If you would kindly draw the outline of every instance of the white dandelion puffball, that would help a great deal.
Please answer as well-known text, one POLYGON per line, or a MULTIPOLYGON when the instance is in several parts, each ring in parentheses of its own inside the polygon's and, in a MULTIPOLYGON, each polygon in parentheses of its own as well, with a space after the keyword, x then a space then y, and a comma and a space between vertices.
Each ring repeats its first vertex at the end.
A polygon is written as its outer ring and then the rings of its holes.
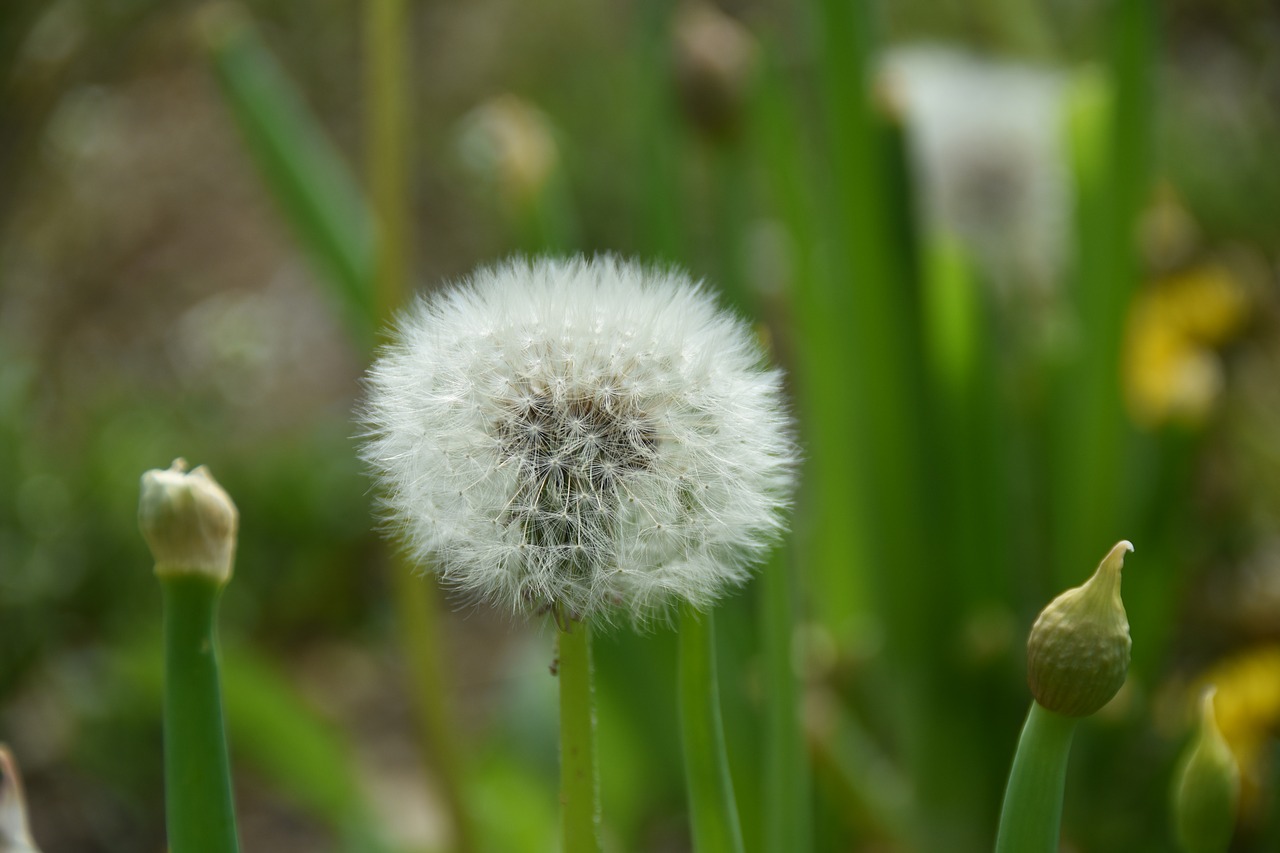
POLYGON ((478 271, 460 285, 421 299, 400 316, 393 339, 369 372, 364 456, 381 482, 391 522, 402 529, 414 558, 431 562, 448 584, 519 611, 552 606, 576 618, 623 608, 639 620, 681 599, 703 608, 746 575, 778 532, 793 485, 796 452, 778 371, 769 368, 749 325, 717 307, 713 296, 678 272, 656 270, 610 258, 516 261, 478 271))

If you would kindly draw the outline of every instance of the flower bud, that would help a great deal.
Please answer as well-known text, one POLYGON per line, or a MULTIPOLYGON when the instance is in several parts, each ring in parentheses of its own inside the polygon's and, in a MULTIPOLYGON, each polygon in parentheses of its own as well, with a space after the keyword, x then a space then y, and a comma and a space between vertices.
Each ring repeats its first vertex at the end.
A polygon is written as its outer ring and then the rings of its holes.
POLYGON ((673 49, 679 98, 687 116, 698 131, 715 140, 731 139, 741 128, 750 87, 756 71, 758 48, 757 43, 747 28, 709 3, 698 2, 681 6, 674 24, 673 49))
POLYGON ((1240 790, 1240 776, 1237 761, 1217 725, 1213 702, 1216 690, 1211 687, 1205 692, 1200 705, 1200 719, 1197 733, 1184 752, 1176 774, 1173 795, 1173 813, 1177 840, 1183 853, 1225 853, 1231 840, 1240 790))
POLYGON ((25 801, 21 779, 16 762, 8 748, 0 743, 0 850, 4 853, 39 853, 30 835, 25 801))
POLYGON ((176 459, 169 470, 152 469, 142 476, 138 523, 154 557, 157 576, 204 575, 225 584, 231 577, 239 515, 230 497, 202 465, 188 473, 186 460, 176 459))
POLYGON ((1130 659, 1131 640, 1128 623, 1120 593, 1120 573, 1125 553, 1134 550, 1131 542, 1121 541, 1114 546, 1087 583, 1058 595, 1041 613, 1034 624, 1028 642, 1028 682, 1035 700, 1046 709, 1070 717, 1088 716, 1100 709, 1117 693, 1125 680, 1130 659))
POLYGON ((503 94, 484 102, 462 119, 458 136, 458 148, 463 159, 481 178, 493 181, 503 200, 519 207, 529 206, 546 190, 553 175, 560 166, 560 154, 550 118, 533 104, 512 94, 503 94))

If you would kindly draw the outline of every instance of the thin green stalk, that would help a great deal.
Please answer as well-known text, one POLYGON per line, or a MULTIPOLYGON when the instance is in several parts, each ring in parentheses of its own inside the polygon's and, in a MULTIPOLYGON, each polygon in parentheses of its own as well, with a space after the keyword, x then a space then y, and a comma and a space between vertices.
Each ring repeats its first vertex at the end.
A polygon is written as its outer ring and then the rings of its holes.
POLYGON ((809 772, 803 732, 801 728, 799 682, 794 663, 794 641, 796 626, 796 606, 792 578, 785 551, 778 549, 764 568, 761 595, 763 638, 767 693, 764 786, 763 794, 765 849, 769 853, 799 853, 811 848, 809 810, 809 772))
MULTIPOLYGON (((868 554, 882 570, 875 574, 883 617, 887 663, 899 667, 908 752, 926 764, 934 751, 922 740, 934 730, 927 721, 936 704, 926 694, 944 666, 935 640, 950 612, 945 592, 926 573, 940 562, 935 539, 920 535, 919 519, 937 516, 930 476, 936 451, 935 435, 924 426, 935 422, 928 406, 921 342, 918 269, 906 205, 912 192, 906 172, 902 130, 875 97, 872 83, 881 21, 875 4, 814 0, 822 38, 822 67, 825 80, 830 171, 831 270, 817 297, 828 329, 823 334, 844 371, 823 376, 835 385, 815 388, 811 392, 845 397, 847 425, 836 439, 850 446, 847 463, 862 480, 864 519, 861 526, 872 536, 868 554)), ((931 786, 937 775, 922 770, 921 783, 931 786)))
POLYGON ((463 794, 466 771, 454 717, 446 697, 450 695, 443 651, 446 642, 441 623, 441 592, 435 579, 424 579, 399 555, 391 560, 392 601, 400 638, 401 652, 406 661, 421 760, 439 776, 443 795, 453 823, 455 849, 461 853, 477 849, 473 819, 463 794))
POLYGON ((1121 356, 1124 322, 1132 294, 1141 274, 1136 241, 1138 222, 1149 184, 1158 6, 1153 0, 1113 0, 1107 16, 1111 49, 1104 106, 1086 117, 1076 110, 1074 140, 1077 251, 1074 287, 1070 289, 1074 303, 1077 344, 1061 382, 1056 483, 1055 586, 1067 585, 1098 543, 1115 538, 1117 521, 1126 517, 1124 488, 1097 489, 1097 483, 1114 482, 1126 466, 1132 435, 1123 407, 1121 356))
POLYGON ((1058 852, 1063 798, 1070 746, 1078 720, 1049 711, 1033 701, 1017 747, 1006 791, 996 844, 996 853, 1054 853, 1058 852))
POLYGON ((164 707, 164 745, 167 831, 171 853, 235 853, 239 850, 227 745, 223 721, 215 632, 216 610, 223 583, 205 575, 181 574, 161 578, 164 618, 165 668, 164 707))
POLYGON ((954 827, 967 823, 974 786, 963 774, 965 739, 952 735, 958 719, 945 711, 955 676, 948 650, 936 638, 955 634, 954 579, 934 569, 949 562, 942 536, 921 535, 921 519, 937 519, 945 513, 936 484, 942 433, 947 431, 929 394, 922 338, 920 275, 903 128, 891 105, 875 93, 874 76, 881 30, 881 4, 813 0, 821 37, 829 160, 831 272, 821 291, 825 340, 838 346, 829 356, 845 368, 839 375, 826 374, 837 384, 813 391, 845 397, 847 427, 829 439, 849 445, 842 460, 860 479, 861 526, 870 539, 863 551, 877 570, 869 576, 884 634, 883 663, 895 674, 886 702, 890 705, 910 776, 916 781, 920 818, 911 825, 921 847, 934 848, 944 843, 963 850, 954 827))
POLYGON ((800 420, 806 429, 810 460, 822 460, 806 469, 804 510, 796 515, 806 526, 797 530, 796 547, 801 550, 811 586, 822 591, 813 602, 816 617, 843 643, 874 610, 866 568, 874 563, 866 556, 869 538, 862 528, 866 514, 855 444, 849 440, 857 404, 848 382, 852 357, 848 350, 849 338, 833 320, 832 275, 820 266, 820 219, 811 188, 819 184, 808 166, 818 160, 803 142, 800 121, 775 48, 769 46, 759 94, 754 101, 753 136, 765 162, 771 200, 795 242, 791 282, 791 301, 797 329, 795 340, 799 394, 806 416, 800 420))
POLYGON ((592 853, 601 849, 598 771, 595 747, 595 718, 593 700, 593 675, 589 624, 562 617, 563 626, 558 630, 558 673, 560 693, 561 786, 563 849, 566 853, 592 853))
MULTIPOLYGON (((404 301, 409 275, 409 107, 407 84, 409 76, 407 3, 403 0, 373 0, 366 5, 365 34, 368 171, 369 189, 377 230, 373 301, 381 329, 386 330, 391 317, 404 301)), ((464 796, 465 765, 448 696, 452 695, 446 670, 439 589, 434 581, 423 583, 417 573, 398 555, 391 561, 393 604, 404 656, 407 664, 422 760, 437 773, 453 827, 455 849, 463 853, 476 849, 475 830, 464 796)))
POLYGON ((714 624, 711 612, 700 614, 688 604, 680 606, 678 675, 681 735, 695 853, 742 853, 744 847, 730 773, 720 711, 714 642, 714 624))
POLYGON ((408 101, 405 81, 409 75, 406 42, 408 27, 405 0, 373 0, 366 4, 365 36, 368 167, 369 192, 377 222, 375 303, 378 318, 384 323, 402 302, 408 276, 408 101))

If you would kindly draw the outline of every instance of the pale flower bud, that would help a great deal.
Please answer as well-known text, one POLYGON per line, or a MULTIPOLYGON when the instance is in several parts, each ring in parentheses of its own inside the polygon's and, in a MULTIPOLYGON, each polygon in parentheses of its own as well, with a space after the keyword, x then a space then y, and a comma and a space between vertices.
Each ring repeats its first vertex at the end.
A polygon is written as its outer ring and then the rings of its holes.
POLYGON ((155 558, 157 576, 204 575, 225 584, 231 578, 238 523, 238 512, 230 497, 203 465, 188 473, 186 460, 177 459, 168 470, 153 469, 142 475, 139 514, 140 528, 155 558))
POLYGON ((698 130, 714 138, 729 138, 740 129, 751 84, 756 71, 758 48, 757 43, 747 28, 709 3, 700 2, 681 6, 674 23, 673 48, 679 94, 685 112, 698 130))
POLYGON ((1121 541, 1114 546, 1087 583, 1058 595, 1041 613, 1033 626, 1028 642, 1028 682, 1035 701, 1048 710, 1072 717, 1090 716, 1113 698, 1125 681, 1130 659, 1131 641, 1128 622, 1120 594, 1120 574, 1125 554, 1133 550, 1131 542, 1121 541))
POLYGON ((0 743, 0 853, 39 853, 30 835, 25 801, 21 779, 15 760, 8 748, 0 743))
POLYGON ((1240 790, 1240 776, 1237 761, 1217 725, 1213 702, 1215 690, 1211 688, 1204 693, 1201 703, 1198 731, 1184 753, 1175 777, 1173 808, 1176 835, 1181 849, 1187 853, 1224 853, 1228 848, 1233 833, 1240 790))

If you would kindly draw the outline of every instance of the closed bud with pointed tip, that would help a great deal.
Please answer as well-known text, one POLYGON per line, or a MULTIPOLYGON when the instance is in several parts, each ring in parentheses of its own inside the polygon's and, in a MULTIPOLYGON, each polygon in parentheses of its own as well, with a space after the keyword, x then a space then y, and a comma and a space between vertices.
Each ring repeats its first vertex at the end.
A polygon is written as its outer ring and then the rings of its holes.
POLYGON ((1046 709, 1070 717, 1081 717, 1093 714, 1113 698, 1125 681, 1130 660, 1131 640, 1127 618, 1120 595, 1120 574, 1125 554, 1134 550, 1127 540, 1116 544, 1102 561, 1092 577, 1083 585, 1062 593, 1043 610, 1034 624, 1028 642, 1028 682, 1035 700, 1046 709))
POLYGON ((1199 726, 1196 735, 1188 745, 1179 763, 1173 793, 1173 811, 1176 838, 1183 853, 1225 853, 1231 841, 1240 789, 1240 776, 1237 761, 1217 725, 1213 702, 1216 690, 1210 687, 1201 698, 1199 726))
POLYGON ((149 470, 142 476, 138 523, 155 559, 157 576, 202 575, 224 584, 231 578, 238 523, 238 511, 230 498, 203 465, 188 473, 186 460, 176 459, 168 470, 149 470))

